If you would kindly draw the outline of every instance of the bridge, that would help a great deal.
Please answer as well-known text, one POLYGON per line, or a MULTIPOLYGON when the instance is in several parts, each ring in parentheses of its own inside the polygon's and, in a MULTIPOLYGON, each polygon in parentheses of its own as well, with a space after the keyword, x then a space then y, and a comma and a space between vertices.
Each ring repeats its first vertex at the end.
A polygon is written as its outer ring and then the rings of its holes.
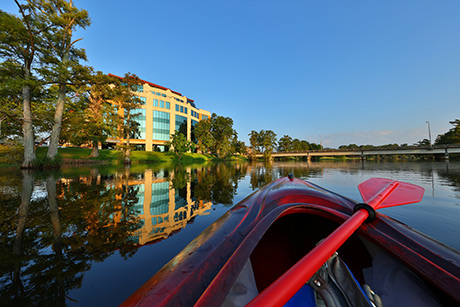
MULTIPOLYGON (((449 155, 455 153, 460 153, 460 144, 455 144, 453 145, 447 145, 408 147, 379 148, 361 149, 330 149, 306 151, 286 152, 276 152, 272 153, 272 158, 291 157, 307 157, 308 161, 313 157, 334 157, 339 156, 356 157, 360 157, 361 159, 365 159, 369 156, 388 155, 435 155, 449 160, 449 155)), ((263 154, 256 154, 256 157, 263 157, 263 154)))

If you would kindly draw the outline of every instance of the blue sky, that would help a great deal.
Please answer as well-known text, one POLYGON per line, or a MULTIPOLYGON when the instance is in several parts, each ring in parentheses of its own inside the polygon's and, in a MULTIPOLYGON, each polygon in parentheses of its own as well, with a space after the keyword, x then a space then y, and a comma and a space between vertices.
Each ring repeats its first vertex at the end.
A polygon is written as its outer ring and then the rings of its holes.
MULTIPOLYGON (((86 49, 90 65, 103 72, 121 75, 130 71, 143 79, 175 90, 194 100, 198 107, 232 119, 239 138, 248 144, 248 134, 252 130, 271 129, 280 137, 285 135, 333 147, 349 143, 363 144, 414 143, 428 136, 428 120, 431 127, 432 139, 451 128, 449 122, 460 116, 460 1, 372 1, 242 0, 172 0, 166 1, 74 0, 75 5, 88 11, 93 24, 85 30, 76 32, 75 38, 83 38, 76 46, 86 49)), ((17 13, 14 1, 2 2, 0 9, 17 13)))

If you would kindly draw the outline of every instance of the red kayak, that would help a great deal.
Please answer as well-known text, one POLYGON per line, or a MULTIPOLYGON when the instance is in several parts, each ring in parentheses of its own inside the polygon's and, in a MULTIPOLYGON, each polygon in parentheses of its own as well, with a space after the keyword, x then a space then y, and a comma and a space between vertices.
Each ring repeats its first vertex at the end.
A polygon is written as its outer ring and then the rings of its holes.
POLYGON ((405 204, 419 201, 424 190, 419 187, 386 179, 374 178, 361 184, 359 188, 365 202, 361 204, 305 181, 289 177, 285 177, 271 183, 246 198, 210 226, 121 305, 124 306, 296 306, 300 303, 304 306, 453 306, 460 305, 460 253, 375 210, 385 207, 405 204))

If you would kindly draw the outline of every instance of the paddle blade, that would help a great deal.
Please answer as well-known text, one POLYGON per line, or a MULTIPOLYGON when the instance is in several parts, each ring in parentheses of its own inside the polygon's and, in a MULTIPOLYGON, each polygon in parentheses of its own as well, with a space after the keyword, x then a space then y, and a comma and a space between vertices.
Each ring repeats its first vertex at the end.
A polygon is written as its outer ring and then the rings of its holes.
POLYGON ((373 202, 377 204, 374 208, 375 209, 408 204, 418 202, 422 200, 424 192, 424 188, 416 185, 404 182, 381 178, 372 178, 358 185, 358 188, 365 203, 367 203, 372 206, 373 202))

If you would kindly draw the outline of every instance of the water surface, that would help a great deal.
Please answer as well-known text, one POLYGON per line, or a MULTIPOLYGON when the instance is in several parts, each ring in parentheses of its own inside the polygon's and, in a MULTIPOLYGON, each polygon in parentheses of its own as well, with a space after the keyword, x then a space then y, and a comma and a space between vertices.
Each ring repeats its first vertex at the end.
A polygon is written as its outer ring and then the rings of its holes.
POLYGON ((354 162, 273 163, 269 165, 259 164, 213 164, 205 166, 179 167, 152 165, 137 165, 130 168, 95 167, 65 168, 57 172, 36 172, 7 169, 0 170, 0 218, 1 246, 0 305, 114 306, 119 304, 146 281, 208 226, 234 205, 264 185, 289 173, 356 200, 361 201, 357 185, 369 178, 380 177, 412 182, 425 188, 425 198, 418 204, 383 209, 382 212, 459 251, 460 241, 457 235, 460 231, 460 162, 354 162))

